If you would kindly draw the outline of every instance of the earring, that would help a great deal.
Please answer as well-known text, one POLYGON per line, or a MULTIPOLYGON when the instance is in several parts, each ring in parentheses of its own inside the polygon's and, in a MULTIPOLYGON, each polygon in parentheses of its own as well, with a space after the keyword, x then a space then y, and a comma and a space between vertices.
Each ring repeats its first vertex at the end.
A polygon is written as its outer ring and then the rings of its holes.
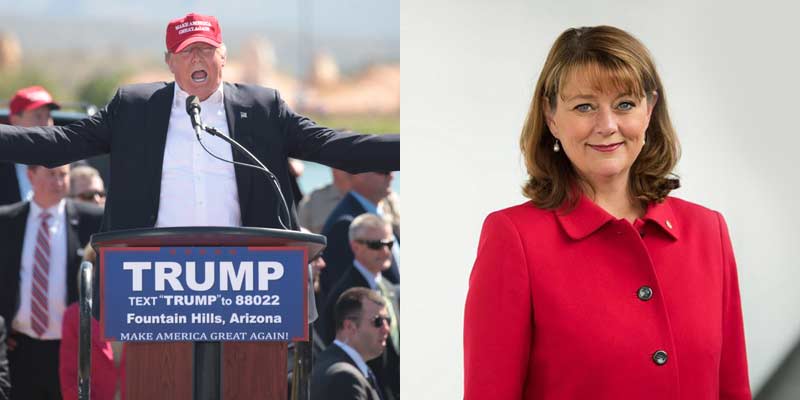
POLYGON ((561 150, 561 147, 558 139, 556 139, 554 144, 553 147, 553 151, 557 153, 558 152, 561 150))
POLYGON ((646 145, 646 135, 643 139, 643 145, 646 145))

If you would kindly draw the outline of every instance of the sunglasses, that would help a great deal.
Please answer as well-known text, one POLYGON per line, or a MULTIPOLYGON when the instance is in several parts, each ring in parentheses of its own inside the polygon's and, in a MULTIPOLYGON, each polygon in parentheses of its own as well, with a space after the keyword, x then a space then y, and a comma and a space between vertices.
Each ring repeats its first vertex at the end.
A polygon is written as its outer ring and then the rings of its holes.
POLYGON ((379 240, 367 240, 357 239, 356 242, 366 245, 369 248, 373 250, 380 250, 383 246, 387 247, 387 249, 391 250, 394 244, 394 240, 385 240, 387 241, 379 240))
MULTIPOLYGON (((388 326, 391 326, 392 319, 389 316, 385 317, 378 315, 371 319, 370 321, 373 327, 378 328, 384 327, 383 326, 384 321, 386 322, 388 326)), ((359 321, 357 317, 348 317, 347 319, 355 321, 359 321)))
POLYGON ((104 191, 92 190, 93 191, 88 191, 77 194, 74 197, 78 198, 85 201, 92 201, 97 195, 101 198, 105 198, 106 196, 106 192, 104 191))
POLYGON ((372 322, 373 327, 378 328, 379 328, 383 327, 384 321, 386 322, 388 326, 391 326, 392 321, 390 317, 386 317, 378 315, 373 318, 371 322, 372 322))

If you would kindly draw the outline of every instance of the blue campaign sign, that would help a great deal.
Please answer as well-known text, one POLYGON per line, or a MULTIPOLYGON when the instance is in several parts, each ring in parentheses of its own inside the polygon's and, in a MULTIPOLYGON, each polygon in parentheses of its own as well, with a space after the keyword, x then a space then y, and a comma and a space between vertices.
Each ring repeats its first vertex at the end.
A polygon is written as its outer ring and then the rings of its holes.
POLYGON ((233 247, 154 247, 150 248, 102 248, 100 252, 101 283, 100 292, 103 303, 101 318, 101 331, 104 339, 139 342, 196 341, 288 341, 307 340, 307 257, 305 248, 233 247))

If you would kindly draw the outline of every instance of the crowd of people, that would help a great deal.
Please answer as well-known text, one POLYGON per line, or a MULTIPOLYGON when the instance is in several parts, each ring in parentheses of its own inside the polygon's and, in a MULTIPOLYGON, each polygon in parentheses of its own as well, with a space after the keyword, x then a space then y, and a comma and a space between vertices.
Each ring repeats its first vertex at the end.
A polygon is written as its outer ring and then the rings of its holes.
MULTIPOLYGON (((0 250, 2 293, 0 301, 0 314, 5 322, 0 328, 4 329, 7 361, 2 363, 0 386, 3 398, 20 399, 77 399, 78 299, 78 270, 80 263, 93 253, 88 244, 91 235, 99 231, 105 199, 103 182, 97 170, 84 163, 68 164, 50 168, 39 165, 1 163, 0 170, 6 172, 1 183, 6 198, 0 206, 0 227, 5 245, 0 250)), ((49 111, 60 107, 43 87, 28 87, 17 91, 10 103, 10 123, 25 127, 54 125, 49 111)), ((119 375, 109 343, 99 340, 99 329, 95 328, 93 342, 99 351, 93 352, 92 374, 97 378, 92 388, 96 398, 113 399, 119 375)))
MULTIPOLYGON (((101 231, 106 195, 104 183, 100 173, 85 162, 80 161, 53 167, 0 162, 0 184, 4 197, 0 202, 0 238, 5 243, 0 252, 0 399, 78 399, 78 269, 82 260, 94 261, 95 254, 89 243, 91 234, 101 231)), ((328 245, 323 254, 310 259, 319 318, 310 326, 316 360, 312 369, 312 399, 361 399, 390 400, 399 399, 399 348, 400 218, 398 197, 391 189, 392 175, 391 171, 352 173, 332 168, 333 183, 303 196, 294 189, 295 198, 301 198, 297 213, 300 228, 327 236, 328 245)), ((93 319, 91 389, 93 399, 125 398, 124 348, 120 344, 106 342, 100 336, 98 322, 93 319)), ((21 88, 10 102, 10 123, 22 127, 53 126, 50 112, 60 107, 43 87, 21 88)), ((299 170, 296 164, 287 168, 290 172, 299 170)), ((300 188, 294 181, 290 187, 300 188)))
POLYGON ((399 200, 391 188, 392 174, 387 172, 371 172, 353 175, 333 169, 333 183, 308 194, 300 204, 299 213, 300 223, 309 223, 309 230, 323 228, 318 232, 327 237, 328 244, 322 256, 324 268, 314 268, 316 300, 319 316, 313 326, 314 350, 320 356, 312 369, 312 399, 371 399, 366 388, 359 389, 358 393, 344 392, 338 390, 353 389, 358 385, 343 385, 340 375, 357 371, 351 368, 342 370, 325 364, 331 361, 327 354, 343 351, 351 357, 363 376, 350 377, 355 382, 370 382, 383 400, 400 399, 400 292, 399 200), (352 335, 344 334, 353 318, 374 319, 378 316, 372 311, 373 298, 379 298, 387 317, 381 324, 354 323, 352 335), (342 310, 341 303, 352 288, 365 288, 374 292, 377 296, 357 296, 362 308, 342 310), (377 336, 385 350, 375 353, 374 344, 377 336), (312 215, 326 214, 323 222, 315 224, 312 215), (368 373, 374 374, 372 380, 366 380, 368 373), (383 337, 377 334, 385 330, 383 337))

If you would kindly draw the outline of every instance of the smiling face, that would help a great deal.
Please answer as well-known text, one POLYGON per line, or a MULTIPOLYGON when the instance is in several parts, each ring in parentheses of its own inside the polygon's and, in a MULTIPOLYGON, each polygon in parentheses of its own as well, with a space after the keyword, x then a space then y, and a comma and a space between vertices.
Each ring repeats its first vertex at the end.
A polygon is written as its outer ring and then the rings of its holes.
POLYGON ((560 141, 562 149, 579 175, 595 188, 613 181, 627 183, 631 167, 645 144, 645 135, 653 108, 657 99, 657 94, 653 93, 649 96, 638 96, 616 84, 591 79, 596 74, 588 74, 584 69, 578 68, 567 75, 554 107, 547 101, 545 106, 546 122, 551 134, 560 141))
POLYGON ((190 95, 195 95, 202 101, 208 98, 218 88, 222 81, 222 72, 226 59, 226 49, 224 45, 218 48, 201 42, 189 45, 178 53, 167 53, 166 61, 179 87, 190 95))

